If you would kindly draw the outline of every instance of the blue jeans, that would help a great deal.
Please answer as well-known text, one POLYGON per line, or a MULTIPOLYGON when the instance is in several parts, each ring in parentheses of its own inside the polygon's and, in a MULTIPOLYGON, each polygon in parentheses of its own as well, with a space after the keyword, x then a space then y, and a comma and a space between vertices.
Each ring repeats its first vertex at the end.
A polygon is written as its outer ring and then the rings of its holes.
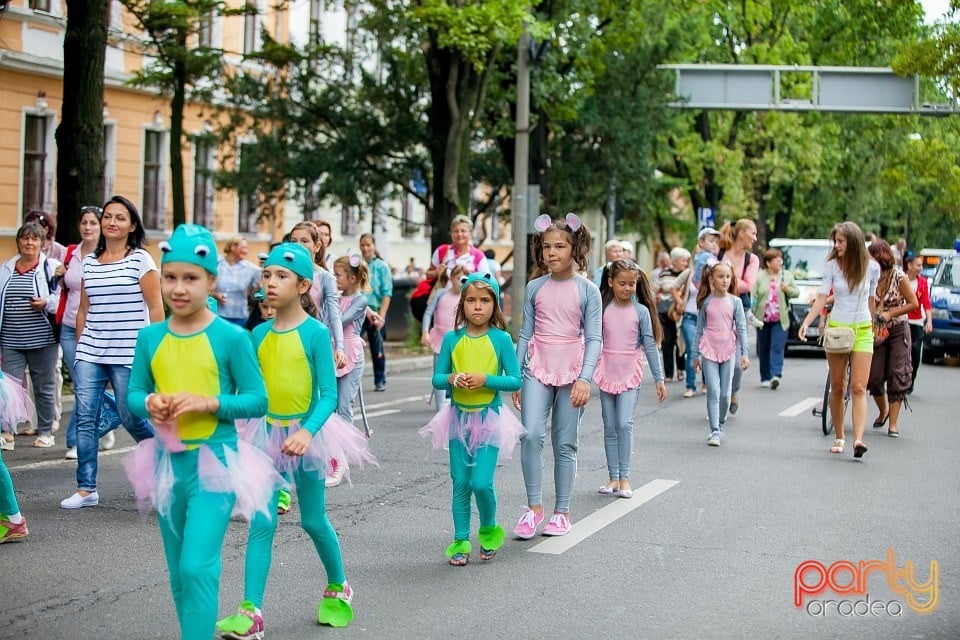
POLYGON ((135 441, 139 442, 153 436, 153 429, 149 422, 131 414, 127 405, 127 393, 131 369, 122 365, 92 363, 84 360, 76 360, 74 367, 76 377, 74 381, 76 404, 75 404, 78 457, 77 482, 78 490, 91 492, 96 490, 97 462, 99 439, 103 434, 98 427, 101 400, 108 382, 112 385, 115 393, 119 419, 135 441))
POLYGON ((696 374, 693 364, 693 360, 689 355, 696 335, 697 315, 685 311, 680 326, 686 347, 685 368, 685 380, 686 388, 695 392, 696 390, 696 374))
POLYGON ((730 402, 732 382, 734 370, 739 367, 739 361, 735 358, 720 363, 704 358, 701 362, 707 388, 707 400, 708 416, 711 432, 723 431, 730 402))
MULTIPOLYGON (((120 425, 120 419, 117 410, 115 397, 110 392, 105 392, 101 398, 101 406, 98 411, 99 417, 97 421, 102 436, 120 425)), ((60 342, 64 363, 67 367, 71 379, 76 387, 75 357, 77 341, 75 328, 63 325, 60 342)), ((77 446, 76 426, 77 414, 76 407, 74 407, 66 433, 66 447, 71 448, 77 446)))
POLYGON ((782 327, 779 320, 772 322, 764 322, 764 326, 757 330, 757 348, 761 381, 768 381, 775 377, 781 377, 783 367, 787 333, 782 327))

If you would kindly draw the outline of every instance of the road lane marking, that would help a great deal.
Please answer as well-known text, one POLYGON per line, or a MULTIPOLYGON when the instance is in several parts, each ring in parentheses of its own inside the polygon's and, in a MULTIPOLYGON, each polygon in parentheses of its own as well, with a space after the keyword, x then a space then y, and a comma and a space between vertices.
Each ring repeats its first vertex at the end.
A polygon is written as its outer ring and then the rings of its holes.
POLYGON ((809 397, 781 411, 778 415, 784 417, 795 417, 801 415, 822 402, 822 397, 809 397))
POLYGON ((677 480, 656 479, 634 490, 634 495, 632 499, 618 499, 574 524, 567 535, 550 538, 529 549, 528 552, 559 555, 572 548, 590 536, 632 511, 678 484, 677 480))
MULTIPOLYGON (((25 470, 50 467, 56 466, 67 463, 77 465, 77 460, 58 457, 57 459, 41 461, 14 466, 8 466, 8 470, 25 470)), ((116 448, 111 450, 99 452, 99 457, 101 457, 126 453, 134 450, 135 446, 116 448)))
MULTIPOLYGON (((419 394, 421 395, 412 396, 384 402, 372 404, 366 404, 365 407, 367 410, 378 409, 385 407, 408 403, 416 401, 424 402, 426 394, 419 394)), ((432 406, 432 399, 431 404, 432 406)))
MULTIPOLYGON (((368 419, 377 417, 399 413, 402 411, 399 409, 390 409, 381 411, 369 412, 366 414, 368 419)), ((358 411, 358 415, 355 415, 353 419, 354 421, 361 420, 363 416, 358 411)))

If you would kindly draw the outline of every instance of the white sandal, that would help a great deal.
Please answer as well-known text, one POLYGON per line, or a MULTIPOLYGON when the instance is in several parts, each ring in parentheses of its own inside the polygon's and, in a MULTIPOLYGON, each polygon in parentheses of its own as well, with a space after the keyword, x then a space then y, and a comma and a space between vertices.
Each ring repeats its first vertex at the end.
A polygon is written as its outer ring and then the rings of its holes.
POLYGON ((842 454, 844 450, 845 444, 845 439, 836 439, 832 447, 830 447, 829 452, 835 454, 842 454))

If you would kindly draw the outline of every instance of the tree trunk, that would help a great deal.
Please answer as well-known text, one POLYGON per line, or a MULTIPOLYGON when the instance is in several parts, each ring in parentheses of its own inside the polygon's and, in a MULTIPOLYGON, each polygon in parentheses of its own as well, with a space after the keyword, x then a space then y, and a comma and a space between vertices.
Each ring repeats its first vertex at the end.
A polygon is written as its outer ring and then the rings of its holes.
POLYGON ((63 101, 61 119, 55 134, 57 145, 57 239, 64 244, 79 242, 78 220, 80 206, 100 204, 104 201, 104 156, 103 111, 104 72, 108 14, 106 2, 89 2, 85 0, 67 0, 68 17, 64 41, 63 101))
MULTIPOLYGON (((185 203, 184 170, 182 153, 183 143, 183 123, 187 74, 185 61, 181 55, 175 61, 172 68, 174 88, 171 104, 171 119, 169 144, 174 228, 186 222, 185 203)), ((187 31, 183 29, 178 32, 178 41, 185 51, 187 39, 187 31)))

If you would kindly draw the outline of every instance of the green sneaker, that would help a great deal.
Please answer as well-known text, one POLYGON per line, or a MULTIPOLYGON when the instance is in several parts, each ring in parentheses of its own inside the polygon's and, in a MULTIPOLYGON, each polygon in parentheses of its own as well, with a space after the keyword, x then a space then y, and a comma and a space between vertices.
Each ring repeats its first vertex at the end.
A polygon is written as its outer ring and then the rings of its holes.
POLYGON ((292 498, 290 491, 284 489, 280 489, 277 511, 278 515, 283 515, 289 512, 291 508, 292 498))
POLYGON ((323 599, 318 608, 318 623, 335 627, 345 627, 352 621, 354 614, 351 604, 353 595, 352 589, 348 583, 341 584, 330 584, 323 593, 323 599))
POLYGON ((217 622, 216 627, 221 634, 221 638, 233 640, 264 640, 264 623, 262 615, 256 612, 256 608, 252 602, 244 601, 240 605, 236 614, 223 619, 217 622))

